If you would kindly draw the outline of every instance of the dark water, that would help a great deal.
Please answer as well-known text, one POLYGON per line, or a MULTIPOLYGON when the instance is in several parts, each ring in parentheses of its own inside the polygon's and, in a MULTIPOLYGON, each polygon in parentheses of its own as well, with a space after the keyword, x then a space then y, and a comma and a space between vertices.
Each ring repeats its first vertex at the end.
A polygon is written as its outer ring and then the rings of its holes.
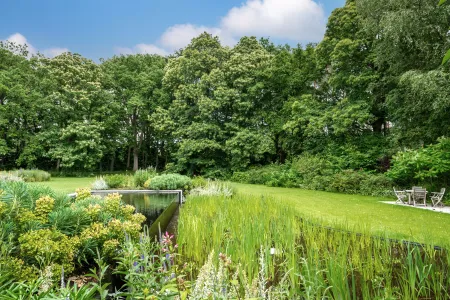
MULTIPOLYGON (((136 207, 136 211, 146 216, 146 220, 145 224, 149 226, 153 223, 166 208, 171 204, 178 201, 178 194, 156 194, 134 193, 123 193, 122 196, 122 201, 125 203, 136 207)), ((106 195, 106 193, 98 193, 102 197, 106 195)))

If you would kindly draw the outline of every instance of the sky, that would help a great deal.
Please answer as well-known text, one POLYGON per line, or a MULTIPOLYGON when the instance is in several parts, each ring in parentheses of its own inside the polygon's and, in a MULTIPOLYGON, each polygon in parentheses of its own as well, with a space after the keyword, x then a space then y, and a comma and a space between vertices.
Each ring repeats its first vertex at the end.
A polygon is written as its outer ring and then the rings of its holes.
POLYGON ((186 46, 192 38, 205 31, 218 36, 224 45, 233 46, 243 36, 269 37, 276 44, 298 45, 321 41, 325 31, 327 19, 334 8, 344 6, 345 0, 130 0, 126 1, 109 0, 0 0, 0 40, 8 40, 21 44, 27 44, 31 53, 39 52, 49 57, 68 51, 75 52, 96 61, 121 54, 146 53, 166 55, 186 46))

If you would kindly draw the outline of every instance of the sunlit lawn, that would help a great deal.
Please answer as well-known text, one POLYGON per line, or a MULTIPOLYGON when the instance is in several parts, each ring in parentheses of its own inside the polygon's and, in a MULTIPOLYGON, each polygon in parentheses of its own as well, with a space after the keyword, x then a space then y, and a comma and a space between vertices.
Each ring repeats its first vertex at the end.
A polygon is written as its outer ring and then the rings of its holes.
POLYGON ((257 185, 239 184, 233 184, 239 193, 275 197, 280 199, 280 205, 290 205, 301 215, 316 220, 321 224, 330 225, 340 224, 358 230, 369 231, 375 234, 381 234, 392 237, 433 244, 445 245, 450 244, 449 234, 450 224, 450 214, 447 214, 424 210, 412 207, 399 206, 382 203, 379 201, 393 201, 394 199, 332 193, 291 188, 277 188, 257 185))
POLYGON ((76 178, 74 177, 67 178, 63 177, 52 177, 50 181, 46 182, 32 183, 30 184, 37 185, 44 185, 48 186, 54 190, 57 191, 69 193, 73 193, 78 188, 86 188, 90 187, 95 178, 89 177, 76 178))

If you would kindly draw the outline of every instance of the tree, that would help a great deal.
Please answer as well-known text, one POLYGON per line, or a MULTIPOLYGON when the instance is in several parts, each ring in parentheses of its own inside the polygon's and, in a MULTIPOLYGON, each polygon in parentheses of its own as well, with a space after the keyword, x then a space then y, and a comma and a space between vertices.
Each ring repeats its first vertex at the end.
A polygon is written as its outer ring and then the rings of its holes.
MULTIPOLYGON (((162 79, 166 62, 165 58, 155 55, 139 55, 116 56, 102 63, 102 68, 105 74, 104 86, 114 98, 115 103, 120 108, 117 112, 117 129, 125 139, 125 145, 119 145, 119 147, 124 146, 133 151, 133 170, 139 169, 139 155, 144 148, 144 155, 153 147, 159 148, 158 141, 154 139, 154 134, 149 123, 149 117, 159 107, 167 108, 170 103, 170 99, 162 88, 162 79)), ((147 165, 147 156, 141 162, 147 165)), ((112 159, 116 156, 113 152, 112 159)))
POLYGON ((449 7, 439 8, 434 0, 418 1, 400 0, 402 1, 386 0, 378 1, 358 0, 358 10, 364 18, 364 31, 374 38, 373 47, 376 67, 385 69, 392 82, 387 89, 387 95, 386 108, 388 109, 395 139, 402 145, 411 145, 415 146, 433 142, 440 136, 448 132, 448 126, 446 121, 448 106, 446 85, 447 75, 445 70, 440 67, 442 59, 446 50, 450 45, 450 39, 448 35, 448 25, 450 21, 450 11, 449 7), (442 86, 437 85, 438 81, 442 86))
POLYGON ((46 157, 56 161, 56 169, 63 167, 67 168, 90 169, 101 161, 101 157, 98 153, 86 150, 93 147, 92 143, 96 144, 100 153, 102 153, 104 138, 100 133, 104 127, 101 122, 111 114, 103 108, 108 108, 109 95, 101 88, 102 74, 100 67, 92 61, 82 57, 78 54, 64 53, 51 59, 41 58, 40 75, 42 79, 41 87, 46 100, 41 108, 41 114, 42 126, 35 136, 36 141, 30 145, 35 145, 44 140, 42 145, 45 149, 46 157), (97 153, 91 157, 87 159, 88 153, 97 153), (77 156, 72 159, 68 157, 69 153, 77 156), (88 160, 81 165, 75 163, 81 163, 84 159, 88 160))
MULTIPOLYGON (((204 32, 198 37, 193 39, 191 43, 177 55, 169 60, 163 80, 164 85, 174 100, 170 108, 170 115, 176 125, 174 133, 175 145, 174 157, 176 170, 183 171, 194 174, 216 170, 226 167, 226 154, 223 147, 228 137, 224 126, 230 114, 224 114, 219 104, 215 99, 215 94, 220 92, 221 88, 213 83, 212 77, 221 75, 220 68, 229 56, 229 49, 222 47, 218 38, 204 32)), ((228 97, 234 97, 231 93, 228 97)))
MULTIPOLYGON (((34 135, 39 129, 39 112, 41 104, 42 95, 39 88, 39 82, 36 71, 37 65, 37 57, 29 59, 28 54, 27 47, 8 42, 0 42, 0 165, 8 167, 14 167, 17 163, 22 164, 20 156, 34 135)), ((35 158, 24 164, 33 165, 36 159, 35 158)))

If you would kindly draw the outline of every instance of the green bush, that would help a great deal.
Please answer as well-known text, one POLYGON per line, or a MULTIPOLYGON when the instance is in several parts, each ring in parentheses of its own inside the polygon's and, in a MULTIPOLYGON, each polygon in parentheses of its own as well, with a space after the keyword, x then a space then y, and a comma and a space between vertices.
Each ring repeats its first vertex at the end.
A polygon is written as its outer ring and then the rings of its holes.
POLYGON ((208 180, 201 176, 197 176, 192 179, 192 187, 195 188, 202 188, 207 186, 208 184, 208 180))
POLYGON ((445 186, 450 180, 450 138, 440 138, 436 144, 417 150, 408 150, 399 152, 393 157, 391 169, 386 173, 390 178, 394 179, 396 183, 406 186, 409 185, 427 183, 431 185, 437 185, 445 186))
POLYGON ((364 195, 375 196, 392 196, 393 180, 383 174, 370 174, 367 178, 362 181, 360 185, 360 193, 364 195))
MULTIPOLYGON (((0 273, 4 270, 17 269, 17 281, 27 275, 27 280, 33 277, 27 274, 28 270, 34 270, 40 273, 47 267, 51 268, 52 277, 59 278, 62 265, 67 276, 74 270, 86 270, 93 263, 98 249, 101 253, 105 251, 109 253, 112 248, 120 250, 120 245, 126 238, 137 239, 142 229, 141 225, 145 220, 145 216, 135 212, 135 207, 122 203, 120 194, 111 194, 102 199, 98 196, 92 196, 89 190, 78 190, 79 197, 73 199, 64 194, 56 194, 47 187, 30 185, 23 182, 0 182, 0 273), (12 262, 6 265, 5 260, 12 262)), ((113 259, 114 255, 108 258, 113 259)))
POLYGON ((151 179, 149 183, 149 188, 156 190, 174 190, 178 189, 189 190, 192 188, 192 180, 188 177, 183 175, 177 174, 162 174, 164 175, 157 176, 151 179))
POLYGON ((282 165, 276 164, 272 164, 267 166, 256 168, 252 168, 245 172, 236 172, 232 175, 231 180, 237 182, 255 184, 262 184, 270 186, 279 187, 294 187, 299 185, 298 178, 291 168, 289 164, 282 165))
POLYGON ((260 184, 277 187, 297 187, 305 189, 347 193, 352 194, 359 194, 377 196, 391 196, 392 180, 383 174, 373 174, 362 170, 356 171, 351 169, 340 171, 334 167, 328 160, 323 157, 305 154, 296 158, 290 163, 283 165, 274 164, 258 168, 253 168, 243 172, 236 172, 231 176, 230 180, 236 182, 252 184, 260 184))
POLYGON ((230 179, 232 181, 242 183, 249 183, 250 181, 250 172, 248 171, 244 172, 234 172, 230 179))
POLYGON ((325 176, 332 175, 334 172, 331 163, 323 157, 310 155, 309 154, 305 154, 294 159, 291 165, 291 168, 303 183, 311 182, 315 177, 320 176, 325 176))
POLYGON ((327 190, 333 192, 338 192, 349 193, 354 194, 359 193, 360 189, 361 182, 367 178, 367 173, 360 171, 348 170, 344 170, 344 171, 337 173, 333 175, 331 183, 327 190))
POLYGON ((133 176, 134 186, 139 187, 144 187, 144 185, 147 180, 152 178, 156 176, 157 173, 155 169, 153 168, 147 168, 149 169, 137 170, 133 176))
POLYGON ((109 175, 104 177, 105 180, 109 188, 118 188, 127 187, 128 185, 128 176, 120 174, 117 174, 113 175, 109 175))

